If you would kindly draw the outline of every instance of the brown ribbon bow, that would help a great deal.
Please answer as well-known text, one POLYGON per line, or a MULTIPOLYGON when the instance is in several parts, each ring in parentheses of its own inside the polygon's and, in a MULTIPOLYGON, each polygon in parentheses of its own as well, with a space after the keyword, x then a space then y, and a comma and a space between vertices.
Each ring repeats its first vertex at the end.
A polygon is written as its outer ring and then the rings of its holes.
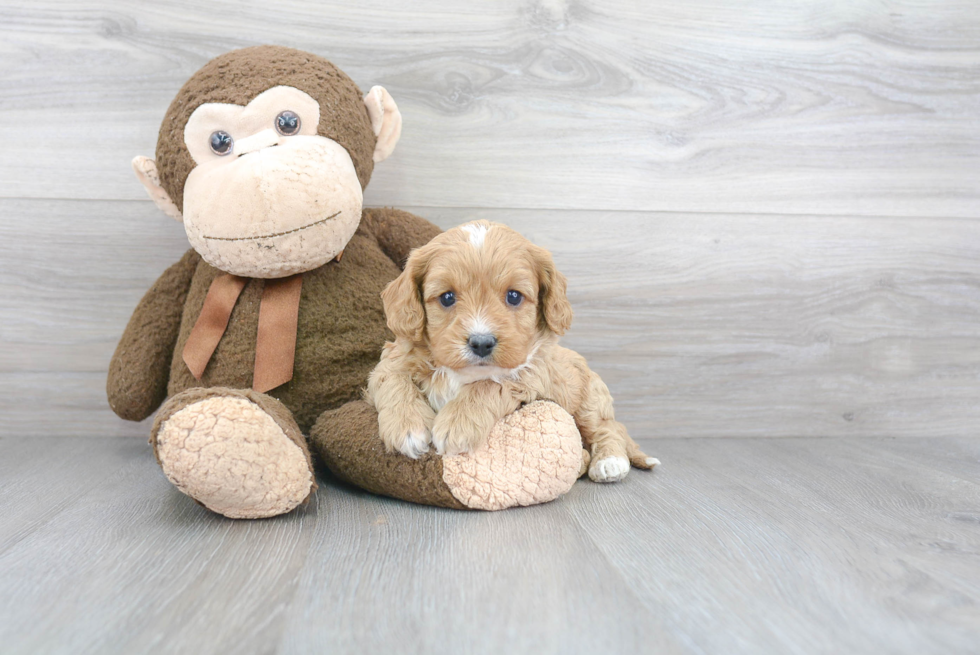
MULTIPOLYGON (((298 315, 302 284, 302 274, 285 278, 265 280, 260 306, 252 389, 264 393, 291 380, 293 375, 298 315)), ((195 379, 200 380, 210 359, 226 330, 232 310, 249 279, 224 273, 216 278, 210 287, 201 312, 185 345, 182 356, 195 379)))

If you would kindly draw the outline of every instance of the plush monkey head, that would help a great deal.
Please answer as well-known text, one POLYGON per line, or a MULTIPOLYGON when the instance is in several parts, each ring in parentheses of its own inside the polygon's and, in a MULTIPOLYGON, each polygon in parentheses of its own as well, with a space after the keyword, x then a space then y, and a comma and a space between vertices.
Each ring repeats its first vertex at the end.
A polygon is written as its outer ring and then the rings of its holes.
POLYGON ((389 93, 377 85, 364 96, 347 76, 327 60, 305 52, 277 46, 257 46, 231 52, 211 60, 182 87, 168 109, 159 133, 155 161, 145 157, 134 158, 133 168, 157 206, 184 224, 190 244, 208 263, 225 272, 247 277, 276 278, 307 271, 327 263, 341 252, 357 228, 361 217, 363 188, 367 185, 375 164, 390 155, 401 132, 401 116, 389 93))

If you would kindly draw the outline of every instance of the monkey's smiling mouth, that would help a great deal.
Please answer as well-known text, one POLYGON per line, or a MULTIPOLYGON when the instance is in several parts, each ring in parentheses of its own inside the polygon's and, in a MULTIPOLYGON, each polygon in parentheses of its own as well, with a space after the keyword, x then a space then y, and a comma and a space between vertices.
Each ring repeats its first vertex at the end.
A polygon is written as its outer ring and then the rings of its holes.
POLYGON ((202 235, 202 238, 210 240, 229 241, 247 241, 267 239, 278 237, 294 233, 311 228, 324 223, 338 216, 342 212, 338 211, 332 215, 310 224, 304 226, 281 232, 265 235, 246 237, 219 237, 202 235))

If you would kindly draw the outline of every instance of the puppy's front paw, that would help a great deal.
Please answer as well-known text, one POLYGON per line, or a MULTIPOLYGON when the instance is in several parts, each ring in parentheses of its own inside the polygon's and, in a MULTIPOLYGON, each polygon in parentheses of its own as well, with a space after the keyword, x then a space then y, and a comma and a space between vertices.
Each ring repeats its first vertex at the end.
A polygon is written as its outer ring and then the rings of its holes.
POLYGON ((413 459, 417 459, 429 450, 432 437, 429 427, 431 420, 419 413, 407 412, 403 413, 386 411, 379 413, 379 427, 381 437, 389 451, 397 451, 413 459))
POLYGON ((592 481, 602 483, 618 482, 625 478, 629 472, 630 468, 630 462, 626 457, 616 456, 610 456, 602 458, 597 458, 593 459, 589 467, 589 476, 592 481))
POLYGON ((451 456, 476 450, 484 444, 487 434, 480 433, 470 421, 449 418, 453 413, 448 413, 444 410, 437 415, 432 430, 432 442, 438 454, 446 456, 451 456))
POLYGON ((431 441, 431 434, 428 429, 424 429, 420 432, 410 432, 402 436, 399 443, 394 447, 401 453, 413 459, 417 459, 422 455, 428 452, 431 441))

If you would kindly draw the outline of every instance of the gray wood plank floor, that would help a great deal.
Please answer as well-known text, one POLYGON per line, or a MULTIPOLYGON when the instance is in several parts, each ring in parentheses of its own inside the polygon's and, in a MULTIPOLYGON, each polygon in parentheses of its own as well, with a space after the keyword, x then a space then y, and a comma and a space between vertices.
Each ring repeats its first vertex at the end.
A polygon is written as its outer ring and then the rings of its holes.
POLYGON ((0 649, 5 653, 323 653, 644 653, 975 653, 980 633, 980 439, 660 439, 642 443, 665 462, 655 473, 633 472, 623 484, 601 486, 581 480, 566 497, 548 505, 496 513, 459 512, 416 506, 364 494, 326 479, 311 505, 288 516, 262 521, 231 521, 209 513, 168 485, 142 439, 1 438, 0 451, 0 649))
POLYGON ((0 0, 0 652, 5 653, 875 653, 980 653, 980 161, 980 4, 972 0, 747 0, 626 0, 316 1, 0 0), (412 210, 445 228, 476 217, 508 223, 550 250, 568 277, 577 319, 564 344, 582 352, 613 389, 619 416, 665 466, 608 488, 584 482, 553 504, 494 514, 443 511, 371 496, 326 480, 311 506, 273 521, 231 522, 201 509, 165 482, 145 441, 148 425, 125 424, 110 413, 103 394, 107 362, 133 306, 155 277, 188 247, 181 227, 154 210, 128 168, 134 154, 152 155, 161 117, 179 86, 208 59, 228 50, 264 42, 299 47, 331 58, 364 87, 381 83, 393 93, 406 121, 395 155, 378 167, 364 201, 412 210))

